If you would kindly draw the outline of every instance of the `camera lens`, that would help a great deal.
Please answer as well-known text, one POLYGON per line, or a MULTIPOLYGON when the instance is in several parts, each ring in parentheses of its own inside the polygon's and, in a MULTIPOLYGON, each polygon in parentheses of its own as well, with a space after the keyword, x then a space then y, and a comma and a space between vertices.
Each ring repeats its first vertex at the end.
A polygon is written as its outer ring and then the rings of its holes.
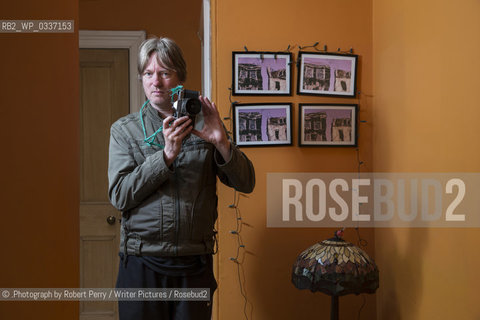
POLYGON ((201 110, 201 102, 197 99, 188 99, 188 100, 185 105, 185 109, 189 115, 194 115, 198 114, 201 110))

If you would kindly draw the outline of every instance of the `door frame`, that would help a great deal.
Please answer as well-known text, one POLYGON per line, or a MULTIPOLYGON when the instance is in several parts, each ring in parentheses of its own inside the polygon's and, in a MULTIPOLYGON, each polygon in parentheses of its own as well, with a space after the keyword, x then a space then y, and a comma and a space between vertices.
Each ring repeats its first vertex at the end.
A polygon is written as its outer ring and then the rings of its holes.
POLYGON ((207 97, 212 101, 212 89, 211 66, 211 17, 210 0, 203 0, 202 7, 202 12, 203 28, 201 37, 202 45, 202 86, 203 96, 207 97))
POLYGON ((138 72, 137 69, 138 53, 140 45, 146 38, 146 31, 125 31, 79 30, 79 48, 104 49, 120 48, 129 49, 129 87, 130 95, 129 108, 131 113, 139 111, 141 106, 145 102, 145 98, 142 85, 137 76, 138 72))

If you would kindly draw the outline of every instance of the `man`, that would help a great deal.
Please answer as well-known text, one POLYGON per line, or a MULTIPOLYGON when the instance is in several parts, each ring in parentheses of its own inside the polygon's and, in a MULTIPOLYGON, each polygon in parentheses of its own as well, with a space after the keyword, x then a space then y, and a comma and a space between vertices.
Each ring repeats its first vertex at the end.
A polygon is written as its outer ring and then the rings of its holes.
MULTIPOLYGON (((175 42, 167 38, 153 38, 145 41, 140 48, 138 68, 145 94, 148 100, 139 113, 127 115, 113 124, 111 128, 109 167, 109 196, 113 205, 122 212, 120 251, 121 260, 117 282, 117 288, 210 288, 211 296, 216 288, 212 265, 216 234, 214 227, 217 215, 216 176, 223 183, 245 193, 253 191, 255 181, 254 168, 249 159, 229 141, 215 104, 201 96, 203 122, 193 127, 190 117, 175 118, 172 100, 172 90, 186 81, 186 65, 181 51, 175 42)), ((119 315, 121 320, 138 319, 211 319, 211 302, 189 301, 171 302, 159 301, 119 301, 119 315)))

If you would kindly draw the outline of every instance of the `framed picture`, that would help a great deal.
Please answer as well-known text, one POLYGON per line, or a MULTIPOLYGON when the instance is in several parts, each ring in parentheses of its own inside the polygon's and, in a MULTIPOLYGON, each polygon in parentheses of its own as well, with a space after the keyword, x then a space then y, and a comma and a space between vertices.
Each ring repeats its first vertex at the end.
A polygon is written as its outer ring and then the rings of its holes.
POLYGON ((354 104, 299 104, 299 146, 357 146, 357 113, 358 105, 354 104))
POLYGON ((297 94, 349 97, 355 97, 356 85, 357 55, 347 54, 321 53, 309 52, 299 52, 298 76, 297 89, 297 94))
POLYGON ((291 95, 292 87, 291 81, 292 69, 292 54, 283 52, 232 52, 233 63, 232 78, 232 95, 291 95))
POLYGON ((252 146, 283 146, 292 145, 292 103, 265 103, 261 104, 233 104, 234 138, 236 144, 243 147, 252 146))

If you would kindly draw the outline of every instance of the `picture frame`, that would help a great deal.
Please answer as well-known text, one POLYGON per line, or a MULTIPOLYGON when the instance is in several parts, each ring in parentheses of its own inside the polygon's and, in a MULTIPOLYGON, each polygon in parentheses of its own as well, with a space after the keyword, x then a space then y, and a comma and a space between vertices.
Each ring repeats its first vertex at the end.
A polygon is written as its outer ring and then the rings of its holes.
POLYGON ((233 134, 236 145, 240 147, 267 146, 288 146, 292 145, 292 103, 257 103, 255 104, 233 104, 233 134))
POLYGON ((299 104, 299 146, 334 147, 356 147, 358 138, 357 136, 358 126, 358 104, 325 104, 327 103, 317 104, 312 103, 310 104, 299 104))
POLYGON ((260 96, 275 95, 288 96, 292 95, 292 53, 286 52, 242 52, 232 52, 232 95, 256 95, 260 96))
POLYGON ((317 95, 326 96, 347 97, 354 98, 356 93, 357 80, 356 82, 358 56, 353 54, 341 54, 329 53, 309 52, 299 51, 298 63, 297 92, 300 95, 317 95))

